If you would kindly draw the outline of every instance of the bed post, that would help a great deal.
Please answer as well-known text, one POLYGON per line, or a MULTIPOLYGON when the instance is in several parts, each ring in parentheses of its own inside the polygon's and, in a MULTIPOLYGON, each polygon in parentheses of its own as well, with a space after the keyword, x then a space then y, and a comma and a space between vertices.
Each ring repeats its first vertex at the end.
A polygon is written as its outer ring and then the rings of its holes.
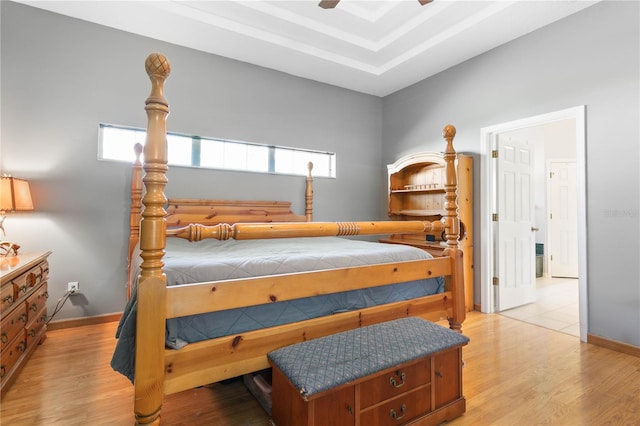
POLYGON ((132 169, 131 192, 130 228, 128 259, 127 282, 127 299, 131 299, 132 289, 132 281, 131 272, 134 249, 139 241, 140 231, 142 187, 143 189, 142 176, 142 165, 140 157, 143 149, 142 144, 136 143, 134 147, 135 157, 135 161, 132 169))
POLYGON ((309 161, 308 166, 308 174, 306 180, 305 203, 305 213, 307 222, 313 222, 313 210, 312 206, 313 202, 313 179, 312 175, 313 163, 309 161))
POLYGON ((463 264, 463 253, 459 246, 460 221, 458 216, 457 195, 456 153, 453 147, 453 140, 457 131, 453 125, 446 125, 443 130, 443 136, 447 142, 447 146, 444 155, 446 172, 445 191, 445 211, 443 219, 445 226, 445 235, 447 247, 442 255, 450 257, 452 262, 452 272, 450 280, 451 290, 454 300, 452 317, 448 318, 451 330, 461 331, 462 325, 465 318, 465 309, 464 286, 463 275, 464 271, 463 264))
POLYGON ((145 175, 143 179, 145 191, 140 232, 140 246, 142 259, 141 272, 137 289, 138 304, 136 329, 135 390, 134 410, 137 424, 160 425, 160 414, 164 393, 164 350, 166 307, 166 278, 162 270, 164 251, 166 243, 165 197, 164 190, 166 183, 167 161, 166 118, 169 113, 168 103, 164 96, 163 85, 170 72, 170 64, 162 54, 155 53, 148 56, 145 62, 145 67, 152 84, 151 94, 147 97, 145 108, 148 119, 148 124, 144 152, 144 165, 145 175))

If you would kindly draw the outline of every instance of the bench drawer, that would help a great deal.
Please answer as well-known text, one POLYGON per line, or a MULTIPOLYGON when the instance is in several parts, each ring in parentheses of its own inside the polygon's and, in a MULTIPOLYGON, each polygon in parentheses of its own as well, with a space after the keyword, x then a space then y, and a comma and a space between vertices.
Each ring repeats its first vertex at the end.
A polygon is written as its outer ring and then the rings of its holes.
POLYGON ((420 385, 429 384, 431 375, 430 364, 430 358, 425 358, 415 363, 400 367, 389 372, 374 377, 362 383, 360 388, 361 396, 361 404, 362 408, 366 408, 381 401, 409 391, 420 385))
POLYGON ((360 415, 360 421, 362 425, 394 426, 408 422, 424 415, 431 411, 431 392, 430 385, 425 385, 395 398, 388 400, 384 400, 381 404, 362 411, 360 415))

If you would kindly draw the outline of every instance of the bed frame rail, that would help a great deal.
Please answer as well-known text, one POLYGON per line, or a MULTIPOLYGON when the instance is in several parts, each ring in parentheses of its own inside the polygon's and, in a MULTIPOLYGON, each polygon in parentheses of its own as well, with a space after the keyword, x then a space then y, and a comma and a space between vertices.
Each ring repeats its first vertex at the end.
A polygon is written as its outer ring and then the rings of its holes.
POLYGON ((278 302, 319 295, 398 283, 422 279, 429 277, 447 276, 451 274, 451 259, 442 257, 432 260, 421 260, 365 266, 296 273, 219 281, 209 283, 187 284, 167 287, 167 298, 166 317, 170 318, 278 302), (242 298, 238 298, 237 294, 243 294, 242 298))
POLYGON ((308 237, 336 236, 377 235, 392 233, 414 233, 441 232, 446 228, 442 221, 431 222, 425 221, 369 221, 367 222, 321 222, 299 223, 236 223, 231 225, 226 223, 210 226, 206 226, 199 224, 192 224, 179 228, 167 230, 167 236, 182 238, 191 241, 198 241, 209 238, 221 240, 227 240, 232 238, 237 240, 283 238, 308 237))

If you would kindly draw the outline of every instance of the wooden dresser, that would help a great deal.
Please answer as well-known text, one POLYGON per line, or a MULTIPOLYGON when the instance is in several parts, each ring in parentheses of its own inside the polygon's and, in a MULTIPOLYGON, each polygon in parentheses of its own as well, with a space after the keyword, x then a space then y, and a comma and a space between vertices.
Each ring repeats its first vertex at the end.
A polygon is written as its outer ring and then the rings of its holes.
POLYGON ((40 252, 38 253, 26 253, 11 257, 0 257, 0 322, 1 344, 0 362, 1 396, 5 394, 35 349, 46 337, 46 324, 47 314, 46 303, 48 296, 47 280, 49 270, 48 257, 52 252, 40 252))

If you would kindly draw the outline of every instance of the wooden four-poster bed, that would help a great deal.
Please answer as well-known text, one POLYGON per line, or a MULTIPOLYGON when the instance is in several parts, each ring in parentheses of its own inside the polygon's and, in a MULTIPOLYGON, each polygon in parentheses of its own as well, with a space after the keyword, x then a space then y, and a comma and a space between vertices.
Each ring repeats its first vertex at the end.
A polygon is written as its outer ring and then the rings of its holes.
POLYGON ((137 424, 159 424, 164 396, 192 388, 268 368, 267 353, 291 344, 351 329, 407 316, 416 316, 435 321, 447 318, 451 329, 460 331, 465 317, 462 252, 458 246, 460 224, 457 214, 455 154, 452 143, 456 129, 451 125, 444 127, 446 175, 444 215, 442 221, 312 222, 312 200, 311 177, 307 178, 305 215, 294 215, 288 202, 268 202, 167 199, 164 193, 167 167, 166 120, 169 110, 163 87, 170 70, 169 62, 162 54, 150 54, 145 64, 152 88, 145 107, 148 118, 147 137, 144 148, 144 165, 135 165, 133 174, 130 251, 130 300, 118 330, 118 343, 111 365, 132 380, 135 388, 135 416, 137 424), (354 240, 345 236, 434 232, 444 231, 447 245, 442 257, 433 258, 421 250, 406 246, 354 240), (242 268, 232 262, 238 246, 249 246, 249 258, 268 264, 266 273, 262 266, 245 268, 246 258, 241 259, 242 268), (288 244, 298 240, 311 251, 311 260, 298 266, 290 256, 299 257, 300 247, 290 249, 288 244), (323 312, 315 305, 295 305, 321 299, 346 301, 346 305, 329 308, 330 312, 323 312), (355 246, 356 254, 333 260, 334 242, 355 246), (202 254, 205 249, 219 251, 222 263, 197 269, 209 261, 209 254, 202 254), (383 249, 368 260, 359 245, 383 249), (284 246, 284 257, 273 259, 271 244, 284 246), (252 324, 234 328, 240 317, 251 319, 252 324), (206 325, 189 335, 208 316, 216 325, 206 325), (266 313, 253 313, 252 309, 267 309, 266 313), (226 315, 241 312, 230 320, 226 315), (181 334, 184 323, 189 332, 181 334), (210 269, 217 271, 211 278, 210 269))

